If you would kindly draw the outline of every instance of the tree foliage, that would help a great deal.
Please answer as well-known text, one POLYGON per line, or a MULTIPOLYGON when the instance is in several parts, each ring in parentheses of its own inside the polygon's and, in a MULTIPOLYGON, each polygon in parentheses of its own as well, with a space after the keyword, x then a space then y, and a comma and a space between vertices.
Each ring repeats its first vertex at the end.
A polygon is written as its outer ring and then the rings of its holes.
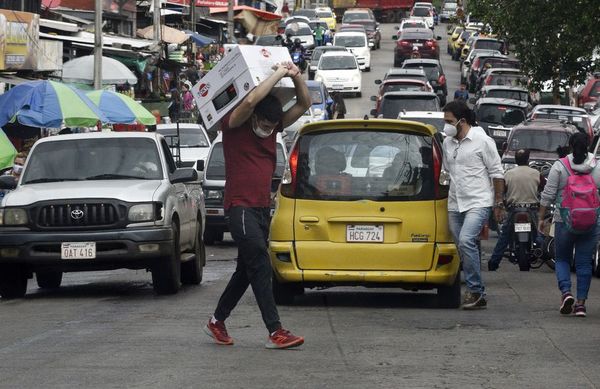
POLYGON ((490 25, 495 32, 504 37, 514 46, 516 55, 521 62, 523 69, 531 78, 531 89, 538 90, 545 81, 552 81, 553 94, 557 100, 561 87, 566 87, 585 80, 594 67, 600 64, 598 57, 594 63, 594 53, 600 54, 600 29, 598 25, 600 18, 600 1, 596 0, 469 0, 469 10, 472 14, 490 25))

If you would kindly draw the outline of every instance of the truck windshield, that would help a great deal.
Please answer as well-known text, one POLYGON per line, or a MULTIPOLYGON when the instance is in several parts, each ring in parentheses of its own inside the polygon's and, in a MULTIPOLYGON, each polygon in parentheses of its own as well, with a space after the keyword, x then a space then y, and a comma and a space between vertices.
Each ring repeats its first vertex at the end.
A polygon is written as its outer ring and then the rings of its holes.
POLYGON ((153 140, 144 138, 130 138, 116 137, 114 138, 79 139, 48 142, 38 145, 30 155, 27 168, 24 172, 22 184, 45 182, 93 180, 128 179, 159 180, 163 178, 162 167, 156 144, 153 140))

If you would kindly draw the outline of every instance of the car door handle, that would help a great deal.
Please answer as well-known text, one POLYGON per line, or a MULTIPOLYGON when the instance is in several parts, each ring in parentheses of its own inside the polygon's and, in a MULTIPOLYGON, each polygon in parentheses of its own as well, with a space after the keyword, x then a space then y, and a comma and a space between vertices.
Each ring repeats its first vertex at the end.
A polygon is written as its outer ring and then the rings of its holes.
POLYGON ((319 222, 319 218, 314 216, 304 216, 299 219, 301 223, 317 223, 319 222))

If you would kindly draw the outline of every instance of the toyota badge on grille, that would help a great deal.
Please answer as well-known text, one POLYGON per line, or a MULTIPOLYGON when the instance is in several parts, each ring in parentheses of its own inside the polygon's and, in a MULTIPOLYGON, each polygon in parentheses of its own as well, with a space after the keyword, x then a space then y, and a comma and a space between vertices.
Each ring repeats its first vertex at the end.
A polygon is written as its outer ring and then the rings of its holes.
POLYGON ((76 210, 71 211, 71 217, 76 220, 77 220, 81 219, 84 215, 84 213, 83 211, 79 209, 74 209, 76 210))

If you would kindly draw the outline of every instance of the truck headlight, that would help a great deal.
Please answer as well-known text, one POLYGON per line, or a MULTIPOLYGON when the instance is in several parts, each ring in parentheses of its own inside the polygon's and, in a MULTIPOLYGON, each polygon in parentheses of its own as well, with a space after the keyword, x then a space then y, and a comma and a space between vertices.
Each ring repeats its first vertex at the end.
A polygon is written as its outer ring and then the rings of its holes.
POLYGON ((132 222, 140 222, 155 221, 155 204, 151 203, 141 204, 133 205, 129 210, 128 215, 128 219, 132 222))
POLYGON ((218 200, 222 199, 223 196, 221 191, 219 190, 206 190, 204 191, 205 197, 205 199, 210 200, 218 200))
POLYGON ((0 209, 0 225, 11 226, 19 226, 28 224, 28 218, 26 209, 16 208, 6 208, 4 209, 0 209))

